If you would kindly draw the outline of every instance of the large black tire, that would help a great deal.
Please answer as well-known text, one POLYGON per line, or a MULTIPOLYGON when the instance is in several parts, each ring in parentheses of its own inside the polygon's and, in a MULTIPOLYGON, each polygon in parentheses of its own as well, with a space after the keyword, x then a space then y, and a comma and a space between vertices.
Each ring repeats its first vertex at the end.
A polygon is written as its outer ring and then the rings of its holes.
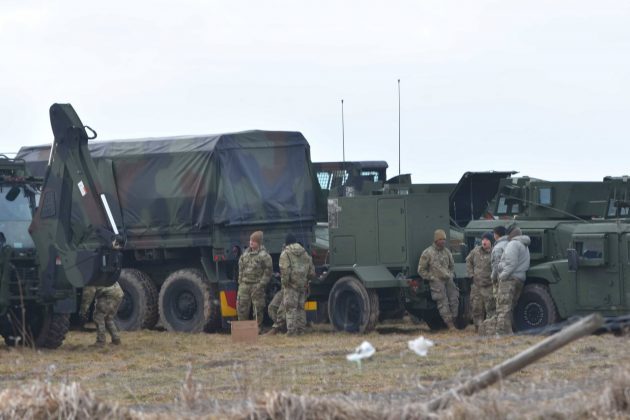
POLYGON ((12 312, 7 315, 9 324, 12 325, 10 329, 3 329, 2 333, 5 343, 10 346, 14 346, 18 344, 31 347, 42 348, 55 349, 61 346, 69 329, 69 314, 63 314, 53 313, 52 307, 37 306, 33 305, 28 307, 25 315, 26 321, 26 328, 22 328, 22 317, 19 310, 12 312))
POLYGON ((373 330, 378 319, 379 311, 378 294, 373 290, 368 291, 362 283, 356 278, 352 276, 347 276, 341 278, 335 282, 330 292, 328 302, 328 311, 331 323, 336 330, 357 333, 365 333, 373 330))
POLYGON ((543 328, 559 321, 559 317, 555 303, 547 286, 536 283, 525 285, 522 292, 513 314, 514 318, 513 326, 516 331, 523 331, 536 328, 543 328))
POLYGON ((210 298, 210 290, 209 283, 200 270, 194 269, 183 269, 171 273, 162 284, 159 295, 159 303, 160 319, 165 328, 170 331, 188 332, 195 333, 202 332, 211 318, 211 307, 213 303, 210 298))
POLYGON ((154 284, 148 275, 141 271, 134 269, 123 269, 121 273, 118 281, 124 293, 123 299, 119 307, 116 317, 116 322, 119 328, 124 331, 132 331, 154 327, 158 320, 158 293, 154 284))

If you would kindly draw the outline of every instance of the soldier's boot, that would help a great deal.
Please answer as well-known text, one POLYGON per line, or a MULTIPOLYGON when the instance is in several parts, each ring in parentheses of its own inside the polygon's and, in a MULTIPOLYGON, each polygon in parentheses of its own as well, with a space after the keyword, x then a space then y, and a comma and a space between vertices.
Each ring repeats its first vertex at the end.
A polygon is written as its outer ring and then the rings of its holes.
POLYGON ((271 328, 268 332, 263 335, 270 336, 271 336, 279 334, 280 332, 278 328, 271 328))
POLYGON ((445 322, 448 329, 449 330, 455 330, 456 328, 453 322, 453 321, 449 321, 451 320, 445 322))
POLYGON ((111 343, 114 345, 121 345, 121 341, 120 337, 113 337, 111 343))

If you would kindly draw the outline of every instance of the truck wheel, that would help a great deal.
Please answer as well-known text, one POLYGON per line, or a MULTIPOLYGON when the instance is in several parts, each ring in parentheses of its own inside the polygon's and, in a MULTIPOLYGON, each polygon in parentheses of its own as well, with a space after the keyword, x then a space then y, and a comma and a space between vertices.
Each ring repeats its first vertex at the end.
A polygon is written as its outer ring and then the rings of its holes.
POLYGON ((378 296, 374 290, 368 291, 362 283, 356 278, 352 276, 347 276, 341 278, 335 282, 330 292, 328 302, 328 310, 331 323, 336 330, 349 332, 360 333, 368 332, 375 327, 378 318, 378 296))
POLYGON ((524 287, 518 302, 514 311, 514 326, 516 331, 522 331, 535 328, 541 328, 556 323, 559 319, 555 304, 547 286, 533 283, 535 284, 529 284, 524 287))
POLYGON ((116 322, 120 329, 124 331, 133 331, 145 328, 150 328, 154 327, 158 320, 158 313, 157 302, 158 298, 157 289, 148 275, 141 271, 136 269, 123 269, 121 273, 118 281, 124 293, 123 299, 119 307, 116 317, 116 322))
POLYGON ((194 269, 183 269, 171 273, 163 283, 159 295, 159 308, 161 321, 165 328, 170 331, 188 332, 195 333, 203 331, 210 318, 211 310, 210 289, 207 281, 200 270, 194 269))
POLYGON ((16 316, 12 313, 7 315, 11 327, 8 331, 5 327, 2 333, 5 343, 9 346, 14 346, 18 344, 26 346, 33 346, 37 348, 44 348, 55 349, 61 346, 69 329, 69 314, 63 314, 53 313, 52 308, 48 307, 35 307, 31 306, 26 309, 26 329, 22 328, 21 315, 16 316))

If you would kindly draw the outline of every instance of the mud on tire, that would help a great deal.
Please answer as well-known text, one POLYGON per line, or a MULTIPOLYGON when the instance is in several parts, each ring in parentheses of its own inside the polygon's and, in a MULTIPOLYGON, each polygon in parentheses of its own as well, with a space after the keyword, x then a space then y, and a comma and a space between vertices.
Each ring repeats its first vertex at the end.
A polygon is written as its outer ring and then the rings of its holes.
POLYGON ((213 302, 210 298, 210 288, 207 280, 199 269, 183 269, 171 273, 162 284, 159 295, 160 319, 165 328, 170 331, 175 331, 196 333, 204 331, 211 318, 213 302))
POLYGON ((124 296, 117 313, 116 318, 116 322, 120 329, 126 331, 132 331, 141 329, 154 327, 157 322, 159 317, 158 308, 158 293, 154 284, 148 275, 141 271, 136 269, 123 269, 118 281, 124 292, 124 296))
POLYGON ((336 281, 330 292, 328 302, 328 310, 331 323, 336 330, 357 333, 365 333, 374 329, 379 316, 379 306, 378 295, 375 290, 367 290, 363 284, 355 277, 351 276, 345 276, 336 281))
POLYGON ((2 333, 5 343, 9 346, 21 345, 42 348, 55 349, 61 346, 69 329, 69 314, 62 314, 54 313, 51 307, 35 307, 31 306, 26 309, 26 328, 22 327, 21 314, 19 310, 10 312, 7 317, 2 333))

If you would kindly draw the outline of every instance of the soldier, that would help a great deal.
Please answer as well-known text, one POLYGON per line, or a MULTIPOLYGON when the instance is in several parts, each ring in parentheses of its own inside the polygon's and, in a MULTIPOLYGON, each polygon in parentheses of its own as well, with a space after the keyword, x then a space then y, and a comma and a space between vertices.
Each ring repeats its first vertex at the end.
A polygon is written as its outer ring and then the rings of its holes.
POLYGON ((492 272, 491 276, 493 287, 493 293, 496 300, 496 295, 498 288, 498 268, 501 257, 508 243, 508 238, 506 235, 506 228, 503 226, 498 226, 493 229, 493 233, 495 244, 492 250, 491 257, 491 264, 492 272))
POLYGON ((511 226, 507 232, 509 241, 502 255, 499 265, 496 319, 496 334, 512 334, 512 322, 513 310, 517 303, 524 285, 526 278, 526 272, 529 268, 530 262, 530 256, 528 248, 531 241, 529 237, 522 234, 521 230, 516 226, 511 226))
POLYGON ((120 345, 121 341, 118 328, 114 320, 116 314, 123 297, 124 293, 117 281, 112 286, 106 287, 98 287, 90 286, 83 288, 83 292, 80 310, 80 315, 82 319, 86 319, 89 308, 93 300, 96 299, 94 308, 93 319, 96 325, 97 335, 95 346, 104 346, 106 342, 106 332, 110 332, 112 345, 120 345))
POLYGON ((274 335, 280 332, 286 332, 286 313, 283 302, 284 296, 283 290, 281 288, 274 296, 272 300, 268 306, 268 312, 270 317, 274 323, 271 330, 266 335, 274 335))
POLYGON ((493 311, 486 314, 486 319, 480 327, 478 332, 482 335, 487 335, 494 334, 496 330, 496 305, 498 290, 498 286, 499 264, 503 253, 507 245, 509 240, 506 234, 506 228, 503 226, 498 226, 493 229, 493 234, 495 241, 495 243, 491 253, 491 265, 492 271, 491 275, 492 285, 492 292, 494 304, 492 307, 493 311))
POLYGON ((270 280, 272 272, 272 261, 271 257, 267 252, 263 244, 263 231, 256 231, 250 235, 249 248, 240 256, 238 264, 239 268, 237 302, 237 308, 238 320, 248 320, 250 311, 253 303, 255 319, 258 323, 259 332, 262 332, 262 325, 264 317, 265 301, 265 289, 270 280))
POLYGON ((476 331, 478 331, 486 316, 492 316, 495 311, 495 301, 492 289, 491 270, 492 236, 492 232, 487 232, 482 235, 481 245, 475 247, 466 258, 467 276, 471 278, 473 282, 470 295, 471 296, 472 316, 476 331))
POLYGON ((429 247, 424 250, 419 260, 418 269, 418 274, 424 279, 429 281, 432 298, 437 304, 440 315, 449 329, 454 329, 454 318, 458 315, 459 297, 459 290, 453 281, 454 273, 454 261, 451 252, 445 247, 446 239, 446 235, 443 229, 437 229, 434 233, 434 243, 429 247))
POLYGON ((294 235, 290 233, 286 236, 285 243, 285 248, 281 254, 279 262, 281 277, 284 308, 286 312, 286 319, 287 335, 298 335, 304 333, 306 325, 306 314, 304 308, 306 297, 308 284, 308 280, 315 277, 315 271, 312 259, 301 245, 297 243, 294 235))

